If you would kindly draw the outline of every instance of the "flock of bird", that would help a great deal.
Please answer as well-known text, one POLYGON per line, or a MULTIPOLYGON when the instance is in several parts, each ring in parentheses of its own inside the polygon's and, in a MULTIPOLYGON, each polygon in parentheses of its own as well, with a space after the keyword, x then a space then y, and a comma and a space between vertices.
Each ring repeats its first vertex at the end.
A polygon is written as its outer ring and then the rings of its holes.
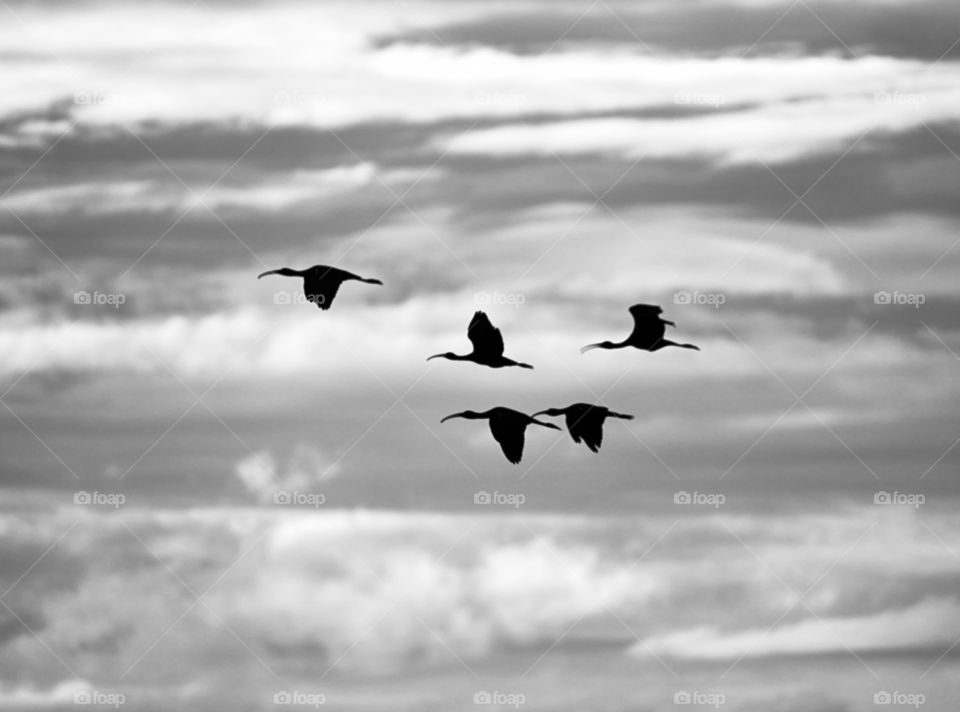
MULTIPOLYGON (((440 423, 456 418, 488 421, 491 432, 509 462, 516 464, 522 460, 526 429, 530 424, 560 430, 557 425, 539 420, 537 416, 564 417, 568 431, 575 443, 583 443, 594 453, 598 452, 603 440, 603 425, 606 418, 633 419, 632 415, 614 412, 604 406, 584 403, 575 403, 564 408, 549 408, 530 415, 507 407, 495 407, 483 412, 467 410, 444 417, 440 423)), ((669 347, 699 350, 695 344, 675 342, 664 338, 667 326, 676 327, 675 323, 662 318, 662 308, 656 305, 638 304, 628 308, 634 323, 631 333, 621 342, 604 341, 584 346, 581 353, 594 349, 616 349, 628 347, 650 352, 669 347)), ((473 347, 471 353, 461 354, 446 352, 430 356, 427 360, 441 358, 453 361, 467 361, 492 368, 515 367, 530 369, 534 366, 504 356, 505 345, 501 331, 493 325, 483 311, 476 311, 468 325, 467 335, 473 347)), ((329 309, 341 285, 347 281, 357 281, 369 284, 383 285, 380 280, 364 278, 339 268, 322 265, 317 265, 303 270, 284 268, 263 272, 257 279, 270 275, 302 278, 305 298, 323 310, 329 309)))

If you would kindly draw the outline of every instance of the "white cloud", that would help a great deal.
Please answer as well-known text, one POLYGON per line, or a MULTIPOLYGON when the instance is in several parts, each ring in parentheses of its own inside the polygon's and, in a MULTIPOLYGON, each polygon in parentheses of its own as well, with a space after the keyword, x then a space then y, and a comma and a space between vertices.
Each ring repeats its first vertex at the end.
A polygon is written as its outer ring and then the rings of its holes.
POLYGON ((873 94, 850 95, 766 105, 742 111, 672 120, 620 118, 577 120, 534 125, 516 124, 474 131, 443 140, 440 145, 454 153, 504 156, 528 154, 607 154, 628 159, 704 157, 727 163, 784 162, 819 153, 840 152, 865 134, 904 131, 921 127, 925 124, 959 119, 960 91, 936 88, 919 106, 879 101, 873 94))
POLYGON ((847 651, 902 650, 906 648, 952 644, 960 634, 960 603, 952 599, 930 598, 902 610, 890 610, 871 615, 820 618, 808 617, 798 623, 784 623, 771 629, 760 627, 737 631, 724 631, 710 627, 694 628, 646 638, 636 646, 635 651, 639 656, 650 653, 686 658, 713 659, 737 659, 743 656, 763 657, 772 655, 809 654, 847 651))
POLYGON ((298 444, 286 460, 285 467, 280 467, 274 455, 268 451, 254 453, 238 462, 235 467, 235 474, 247 490, 262 503, 271 503, 277 491, 298 492, 311 492, 320 487, 327 481, 340 474, 342 465, 337 461, 332 461, 322 453, 319 448, 305 444, 298 444))
POLYGON ((72 679, 63 681, 47 689, 24 686, 14 687, 5 687, 0 683, 0 707, 27 708, 55 706, 73 704, 79 695, 81 699, 93 689, 91 684, 83 680, 72 679))
MULTIPOLYGON (((724 105, 778 103, 799 98, 822 97, 827 104, 848 102, 856 117, 814 122, 818 133, 806 136, 798 123, 785 146, 776 146, 774 118, 760 127, 767 152, 802 149, 817 141, 835 141, 835 134, 856 125, 882 128, 889 123, 874 95, 885 92, 922 95, 927 103, 908 120, 913 127, 930 118, 929 108, 940 103, 955 118, 956 68, 945 62, 928 70, 921 62, 875 57, 847 60, 836 57, 739 59, 650 56, 646 53, 593 48, 524 56, 489 48, 472 49, 401 45, 376 50, 371 40, 379 34, 407 30, 409 14, 429 16, 432 22, 468 18, 481 12, 473 4, 381 6, 373 13, 340 3, 319 6, 249 5, 234 7, 145 9, 112 4, 87 6, 78 11, 58 6, 51 12, 40 6, 20 9, 19 20, 0 27, 0 45, 28 55, 0 81, 0 114, 39 108, 80 93, 76 114, 83 124, 137 123, 142 121, 253 120, 273 125, 300 124, 335 126, 378 120, 432 121, 455 117, 506 116, 543 112, 572 113, 674 105, 691 96, 719 97, 724 105), (39 41, 60 63, 43 54, 31 61, 39 41)), ((645 133, 669 140, 667 146, 699 144, 682 129, 674 137, 667 126, 653 126, 645 133)), ((748 149, 760 139, 742 138, 748 149)), ((637 145, 636 136, 628 134, 630 148, 637 145)))
POLYGON ((127 211, 172 211, 178 214, 192 207, 206 206, 213 210, 224 208, 275 212, 312 201, 331 200, 367 186, 383 183, 391 185, 411 178, 406 171, 380 171, 369 162, 323 170, 298 170, 243 186, 233 186, 221 183, 211 187, 200 184, 188 188, 177 181, 152 181, 80 182, 67 185, 15 190, 5 198, 5 203, 19 213, 49 214, 59 212, 79 211, 106 214, 127 211))

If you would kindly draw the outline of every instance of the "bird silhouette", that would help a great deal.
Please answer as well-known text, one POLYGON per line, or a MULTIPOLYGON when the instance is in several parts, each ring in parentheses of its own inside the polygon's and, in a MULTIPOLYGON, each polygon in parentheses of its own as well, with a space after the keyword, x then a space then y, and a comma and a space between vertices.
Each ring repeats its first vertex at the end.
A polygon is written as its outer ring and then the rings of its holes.
POLYGON ((581 353, 597 348, 608 349, 616 349, 630 347, 652 352, 671 346, 700 351, 699 347, 689 343, 680 343, 669 340, 663 338, 666 326, 676 327, 674 322, 662 319, 662 308, 656 305, 638 304, 630 306, 629 311, 634 321, 634 327, 630 334, 624 341, 616 343, 609 341, 605 341, 587 345, 580 349, 581 353))
POLYGON ((469 410, 449 415, 442 419, 441 423, 453 418, 464 418, 470 420, 476 420, 487 419, 494 439, 499 443, 504 454, 509 462, 516 464, 521 462, 525 439, 525 430, 528 425, 534 424, 553 429, 560 430, 558 426, 537 420, 533 417, 524 413, 505 407, 495 407, 484 412, 478 412, 469 410))
POLYGON ((268 271, 259 275, 257 279, 274 274, 289 277, 302 277, 304 293, 307 300, 314 303, 322 310, 328 310, 332 304, 342 283, 351 280, 372 284, 382 285, 381 280, 364 278, 350 272, 334 267, 323 265, 316 265, 303 270, 296 270, 289 268, 282 268, 268 271))
POLYGON ((473 352, 461 355, 449 352, 434 355, 427 358, 428 361, 435 358, 442 358, 458 361, 471 361, 475 363, 493 368, 499 368, 513 366, 532 369, 532 365, 518 362, 503 356, 504 348, 504 343, 502 335, 499 329, 493 326, 486 314, 482 311, 477 311, 473 316, 469 325, 467 335, 473 346, 473 352))
POLYGON ((604 406, 581 403, 575 403, 564 408, 552 408, 534 413, 532 417, 540 415, 545 415, 553 417, 563 415, 565 420, 568 431, 576 444, 583 441, 590 450, 595 453, 600 449, 603 437, 603 426, 605 419, 609 417, 630 420, 635 417, 632 415, 613 412, 604 406))

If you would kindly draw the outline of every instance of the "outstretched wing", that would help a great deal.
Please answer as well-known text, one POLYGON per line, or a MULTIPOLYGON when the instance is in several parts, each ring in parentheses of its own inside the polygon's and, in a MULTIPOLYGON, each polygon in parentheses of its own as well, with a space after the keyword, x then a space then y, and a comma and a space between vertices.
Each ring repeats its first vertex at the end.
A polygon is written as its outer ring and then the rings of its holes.
POLYGON ((477 311, 471 320, 468 330, 468 337, 473 345, 473 351, 479 355, 493 357, 503 356, 504 344, 500 330, 492 325, 484 311, 477 311))
POLYGON ((500 445, 503 452, 509 462, 516 464, 521 462, 525 439, 525 424, 519 424, 503 418, 491 417, 489 421, 490 429, 493 436, 500 445))
POLYGON ((591 406, 582 410, 570 412, 566 416, 566 424, 574 441, 578 443, 582 440, 592 452, 597 452, 602 444, 603 434, 603 423, 605 416, 604 410, 591 406))

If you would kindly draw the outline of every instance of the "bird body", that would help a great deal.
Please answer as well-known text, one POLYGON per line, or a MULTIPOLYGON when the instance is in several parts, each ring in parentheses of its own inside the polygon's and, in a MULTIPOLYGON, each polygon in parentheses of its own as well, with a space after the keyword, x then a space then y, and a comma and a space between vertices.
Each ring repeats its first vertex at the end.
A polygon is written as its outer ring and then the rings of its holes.
POLYGON ((634 327, 629 336, 622 342, 605 341, 587 345, 581 349, 581 353, 597 348, 606 349, 616 349, 630 347, 651 352, 670 346, 700 351, 696 345, 688 343, 680 343, 669 340, 663 338, 667 326, 675 326, 674 322, 661 318, 662 308, 656 305, 637 304, 630 307, 629 311, 634 321, 634 327))
POLYGON ((438 358, 457 361, 469 361, 493 368, 498 368, 514 366, 522 368, 533 369, 532 365, 515 361, 504 356, 504 341, 500 330, 493 326, 486 314, 482 311, 477 311, 473 316, 469 325, 467 335, 473 346, 472 352, 468 354, 456 354, 452 352, 431 355, 427 360, 438 358))
POLYGON ((495 440, 499 443, 504 454, 509 462, 516 464, 521 462, 525 439, 525 430, 528 425, 534 424, 553 429, 560 430, 556 425, 540 421, 530 415, 505 407, 496 407, 483 412, 478 412, 469 410, 449 415, 442 419, 441 423, 453 418, 462 418, 472 420, 485 419, 489 421, 490 430, 495 440))
POLYGON ((340 287, 343 282, 353 280, 371 284, 383 285, 380 280, 364 278, 350 272, 334 267, 323 265, 316 265, 304 270, 296 270, 289 268, 282 268, 265 272, 259 275, 258 279, 271 274, 290 277, 302 277, 304 294, 307 300, 317 305, 320 309, 325 310, 329 309, 340 287))
POLYGON ((605 406, 582 403, 575 403, 565 408, 553 408, 538 412, 533 415, 564 416, 568 431, 575 443, 583 442, 594 453, 598 452, 603 440, 603 425, 606 418, 610 417, 624 419, 633 419, 633 415, 614 412, 605 406))

